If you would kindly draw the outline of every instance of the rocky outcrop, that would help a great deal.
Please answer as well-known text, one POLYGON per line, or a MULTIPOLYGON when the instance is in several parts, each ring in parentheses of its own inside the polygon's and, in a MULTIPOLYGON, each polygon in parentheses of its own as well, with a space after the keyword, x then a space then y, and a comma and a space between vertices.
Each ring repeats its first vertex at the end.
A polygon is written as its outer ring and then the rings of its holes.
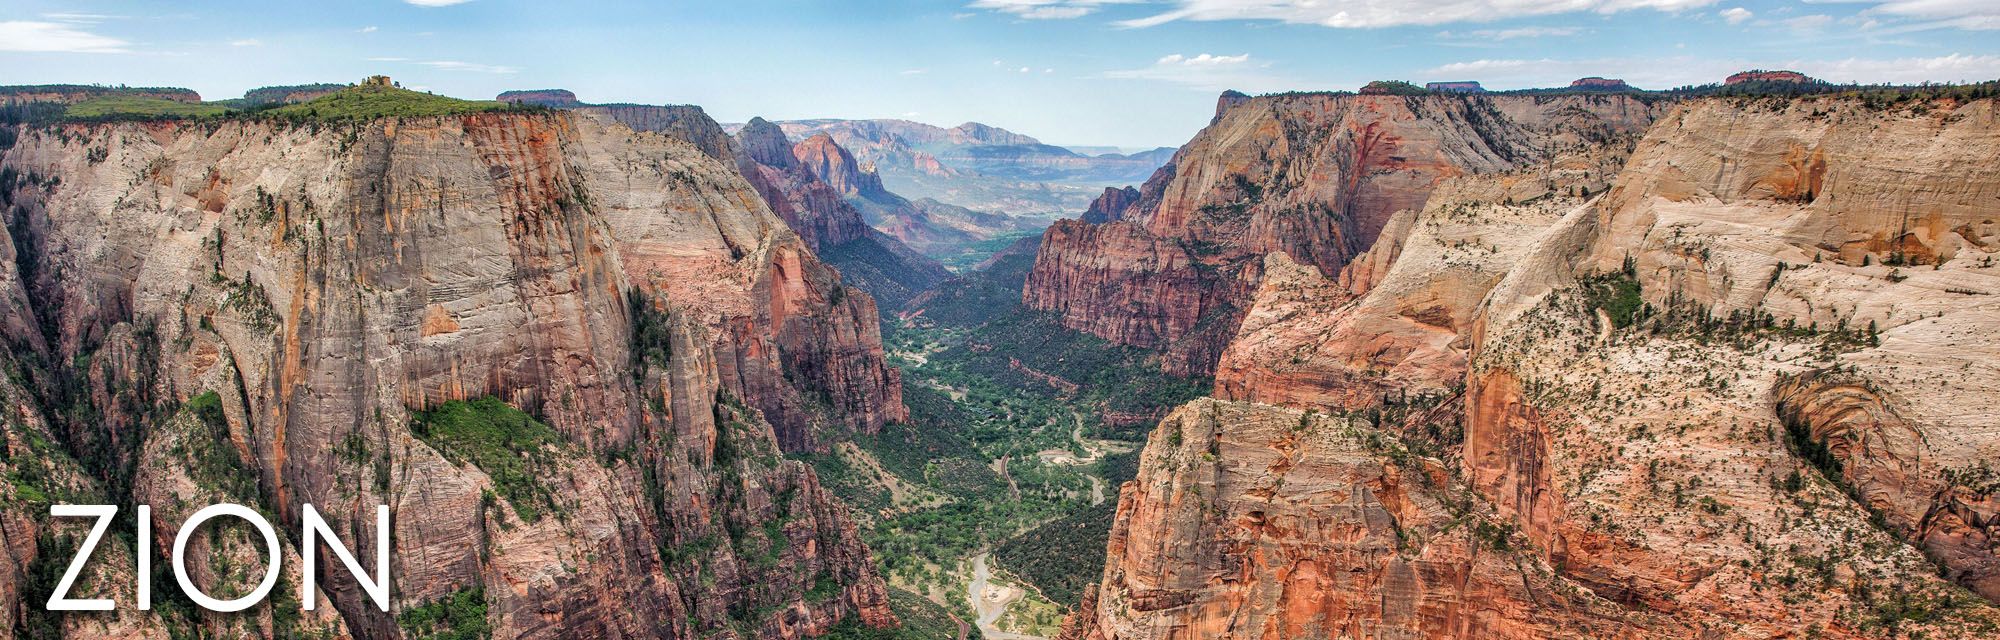
POLYGON ((1803 84, 1815 82, 1815 80, 1800 72, 1783 70, 1753 70, 1732 74, 1725 79, 1724 85, 1734 85, 1751 82, 1770 82, 1803 84))
POLYGON ((536 89, 534 90, 513 90, 501 92, 495 99, 502 102, 528 104, 556 108, 570 108, 584 106, 573 92, 563 89, 536 89))
POLYGON ((949 272, 934 261, 903 245, 899 240, 868 226, 855 202, 897 210, 909 204, 868 179, 848 154, 823 135, 794 146, 777 125, 755 118, 734 136, 738 168, 778 214, 810 244, 818 254, 840 269, 845 280, 883 301, 883 314, 891 313, 910 299, 949 277, 949 272), (820 175, 822 171, 856 190, 852 198, 820 175))
POLYGON ((1065 325, 1123 344, 1163 350, 1170 372, 1207 375, 1239 324, 1260 279, 1263 255, 1280 251, 1332 278, 1355 255, 1371 246, 1395 211, 1420 209, 1438 183, 1453 176, 1509 171, 1550 160, 1553 149, 1596 143, 1643 129, 1658 112, 1655 106, 1627 96, 1365 96, 1322 94, 1285 94, 1255 98, 1227 109, 1142 188, 1139 198, 1118 220, 1095 226, 1070 221, 1050 228, 1023 296, 1029 306, 1058 313, 1065 325))
POLYGON ((1593 76, 1582 78, 1572 81, 1568 86, 1573 89, 1590 90, 1601 90, 1620 91, 1633 89, 1630 85, 1621 79, 1597 77, 1593 76))
POLYGON ((1264 276, 1242 324, 1216 370, 1216 397, 1308 408, 1372 409, 1384 403, 1384 398, 1451 393, 1463 384, 1474 319, 1487 293, 1561 215, 1583 204, 1588 194, 1605 192, 1637 138, 1633 135, 1612 137, 1563 151, 1541 166, 1518 171, 1451 178, 1438 185, 1420 212, 1403 211, 1393 216, 1371 249, 1348 263, 1334 279, 1295 262, 1282 252, 1265 257, 1264 276))
MULTIPOLYGON (((1746 323, 1807 328, 1818 349, 1792 358, 1775 346, 1752 349, 1739 344, 1689 351, 1727 363, 1701 370, 1701 377, 1728 376, 1691 400, 1713 409, 1677 409, 1711 431, 1735 419, 1782 435, 1785 442, 1756 442, 1756 449, 1790 449, 1762 465, 1731 465, 1734 473, 1788 476, 1796 465, 1828 475, 1855 495, 1842 509, 1871 508, 1887 529, 1915 541, 1951 578, 1989 598, 1999 597, 1992 580, 1995 553, 1989 514, 1992 487, 1974 470, 1996 454, 1992 417, 1980 409, 1997 390, 1985 382, 1995 346, 1980 336, 1997 321, 1988 297, 2000 294, 1994 278, 1988 203, 2000 195, 2000 171, 1977 159, 2000 145, 2000 124, 1991 101, 1932 103, 1920 109, 1880 111, 1856 100, 1826 98, 1793 100, 1774 110, 1751 110, 1721 99, 1695 103, 1662 120, 1639 146, 1615 187, 1584 214, 1566 265, 1546 272, 1613 273, 1624 263, 1643 300, 1656 308, 1714 318, 1701 330, 1726 335, 1764 335, 1746 323)), ((1521 355, 1524 347, 1506 345, 1488 330, 1495 367, 1539 377, 1548 365, 1498 365, 1521 355)), ((1488 311, 1488 323, 1518 326, 1517 310, 1488 311)), ((1626 420, 1653 420, 1651 412, 1633 407, 1626 420)), ((1667 378, 1664 363, 1636 369, 1667 378)))
POLYGON ((1128 186, 1123 188, 1107 187, 1104 191, 1081 216, 1082 221, 1089 224, 1101 224, 1117 220, 1138 201, 1140 195, 1138 189, 1128 186))
POLYGON ((1136 479, 1122 487, 1103 580, 1066 625, 1062 638, 1109 640, 1152 638, 1575 638, 1632 637, 1636 628, 1693 633, 1693 627, 1664 617, 1624 610, 1565 581, 1549 566, 1522 554, 1482 505, 1458 498, 1438 462, 1413 457, 1394 444, 1394 437, 1351 421, 1261 405, 1203 400, 1180 407, 1150 434, 1136 479))
MULTIPOLYGON (((845 512, 783 448, 812 449, 819 428, 840 422, 860 431, 903 416, 897 377, 882 361, 875 309, 867 296, 847 292, 734 169, 675 139, 562 113, 496 113, 368 121, 352 131, 248 121, 74 125, 24 131, 3 159, 7 175, 35 176, 6 186, 15 261, 36 332, 8 324, 10 344, 45 344, 25 369, 36 388, 7 395, 23 416, 49 416, 42 445, 62 450, 116 502, 244 494, 295 530, 299 504, 314 503, 371 558, 373 505, 394 511, 395 613, 377 612, 339 571, 326 592, 339 618, 306 623, 369 638, 406 635, 407 612, 445 599, 478 604, 495 637, 809 637, 852 618, 871 626, 893 626, 884 588, 845 512), (505 444, 530 470, 498 468, 426 421, 427 410, 471 411, 470 400, 527 432, 505 444), (167 420, 157 407, 190 407, 167 420)), ((79 616, 58 623, 117 638, 132 634, 79 616)), ((160 626, 200 625, 164 611, 148 618, 160 626)))
POLYGON ((1425 90, 1436 92, 1482 93, 1486 91, 1478 81, 1455 81, 1453 82, 1428 82, 1425 86, 1425 90))

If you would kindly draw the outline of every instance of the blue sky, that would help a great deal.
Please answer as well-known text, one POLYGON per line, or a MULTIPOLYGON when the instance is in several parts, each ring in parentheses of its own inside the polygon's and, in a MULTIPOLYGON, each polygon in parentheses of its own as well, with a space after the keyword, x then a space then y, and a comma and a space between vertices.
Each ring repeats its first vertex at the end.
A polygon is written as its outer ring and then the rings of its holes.
POLYGON ((1065 145, 1177 146, 1208 121, 1218 91, 1353 89, 1372 79, 1479 80, 1490 88, 1553 86, 1587 74, 1620 77, 1646 89, 1710 82, 1743 68, 1792 68, 1834 81, 1962 81, 2000 78, 2000 0, 945 0, 548 3, 510 0, 363 0, 328 2, 153 2, 0 0, 0 84, 65 82, 185 86, 216 100, 262 85, 354 80, 375 72, 446 95, 485 98, 512 88, 568 87, 588 102, 699 103, 719 120, 901 117, 943 125, 981 121, 1065 145))

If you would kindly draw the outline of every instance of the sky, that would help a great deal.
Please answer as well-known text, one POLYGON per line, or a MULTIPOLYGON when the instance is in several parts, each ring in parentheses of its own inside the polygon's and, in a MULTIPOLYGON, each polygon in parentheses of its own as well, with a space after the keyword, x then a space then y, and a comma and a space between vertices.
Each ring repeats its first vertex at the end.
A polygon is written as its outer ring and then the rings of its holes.
POLYGON ((1144 148, 1180 145, 1209 121, 1219 91, 1353 90, 1371 80, 1480 81, 1489 89, 1561 86, 1580 76, 1607 76, 1652 89, 1713 82, 1744 68, 1794 69, 1835 82, 1979 81, 2000 78, 2000 0, 917 0, 550 3, 509 0, 184 1, 162 2, 0 0, 0 84, 85 83, 188 87, 216 100, 266 85, 353 81, 379 72, 412 87, 458 97, 488 99, 507 89, 566 88, 587 102, 699 104, 717 119, 902 118, 946 126, 974 120, 1061 144, 1144 148))

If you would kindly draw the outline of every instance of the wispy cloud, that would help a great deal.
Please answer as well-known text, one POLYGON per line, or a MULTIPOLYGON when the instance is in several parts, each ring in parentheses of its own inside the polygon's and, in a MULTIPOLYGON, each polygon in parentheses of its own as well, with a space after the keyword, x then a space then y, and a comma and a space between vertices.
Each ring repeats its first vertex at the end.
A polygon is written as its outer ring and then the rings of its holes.
POLYGON ((1905 31, 1919 29, 1952 28, 1971 30, 2000 30, 2000 3, 1992 0, 1859 0, 1876 4, 1863 11, 1863 15, 1906 21, 1899 29, 1905 31))
POLYGON ((372 33, 378 31, 378 26, 369 25, 361 28, 357 30, 357 33, 372 33))
POLYGON ((129 43, 123 40, 88 32, 78 28, 76 23, 66 23, 35 21, 0 21, 0 51, 31 52, 109 53, 130 53, 129 43))
POLYGON ((1445 31, 1439 32, 1438 37, 1449 39, 1489 41, 1504 41, 1516 39, 1554 37, 1568 37, 1582 33, 1583 29, 1576 27, 1521 27, 1506 29, 1485 29, 1461 32, 1445 31))
POLYGON ((230 45, 236 47, 249 47, 260 46, 264 43, 257 39, 237 39, 229 42, 230 45))
POLYGON ((1082 17, 1095 12, 1105 5, 1133 3, 1144 0, 975 0, 966 7, 1009 14, 1024 19, 1070 19, 1082 17))
POLYGON ((60 22, 83 24, 97 24, 109 20, 125 19, 129 16, 107 14, 62 12, 41 13, 43 18, 60 22))
POLYGON ((495 74, 510 74, 517 73, 519 69, 511 66, 493 65, 447 60, 424 61, 419 64, 443 71, 466 72, 471 72, 495 74))
POLYGON ((1195 55, 1172 54, 1160 58, 1145 68, 1109 71, 1103 75, 1108 78, 1148 80, 1166 82, 1206 91, 1237 89, 1249 91, 1263 91, 1294 87, 1297 83, 1272 73, 1269 69, 1270 63, 1253 59, 1249 54, 1223 55, 1202 53, 1195 55))
POLYGON ((1119 22, 1122 26, 1144 28, 1181 20, 1202 21, 1249 20, 1318 25, 1337 28, 1367 28, 1412 25, 1436 25, 1460 22, 1482 22, 1517 17, 1551 15, 1586 11, 1607 14, 1637 9, 1651 9, 1674 12, 1713 5, 1718 0, 1566 0, 1558 2, 1523 2, 1516 0, 1356 0, 1173 0, 1174 8, 1156 15, 1119 22))
POLYGON ((1740 24, 1752 18, 1755 14, 1751 11, 1742 7, 1735 7, 1718 12, 1718 15, 1725 20, 1728 24, 1735 25, 1740 24))
POLYGON ((926 74, 929 69, 918 68, 914 69, 908 69, 900 71, 898 75, 907 76, 914 76, 926 74))

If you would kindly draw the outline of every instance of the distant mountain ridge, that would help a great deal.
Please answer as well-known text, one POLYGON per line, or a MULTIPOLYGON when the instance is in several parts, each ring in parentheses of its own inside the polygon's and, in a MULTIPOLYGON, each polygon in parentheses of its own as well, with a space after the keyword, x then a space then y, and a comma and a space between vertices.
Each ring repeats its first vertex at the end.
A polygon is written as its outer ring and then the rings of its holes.
POLYGON ((839 119, 814 119, 776 122, 792 140, 801 140, 823 133, 879 173, 887 188, 911 198, 927 198, 973 210, 1021 215, 1075 214, 1087 207, 1092 197, 1106 186, 1141 182, 1172 156, 1173 148, 1163 148, 1129 154, 1089 155, 1002 128, 974 122, 945 127, 898 119, 851 120, 839 119))

